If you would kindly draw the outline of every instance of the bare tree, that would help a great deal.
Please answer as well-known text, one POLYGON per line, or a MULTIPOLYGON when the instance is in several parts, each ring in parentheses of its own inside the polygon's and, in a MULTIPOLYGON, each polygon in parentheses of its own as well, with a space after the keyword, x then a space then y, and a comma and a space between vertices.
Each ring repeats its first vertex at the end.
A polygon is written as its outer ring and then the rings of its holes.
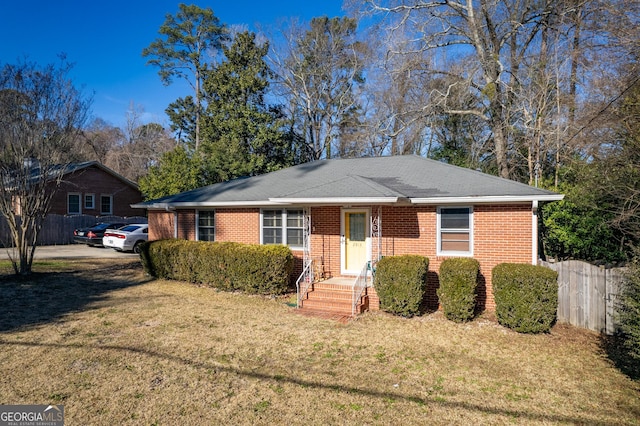
POLYGON ((8 250, 16 274, 30 274, 38 236, 44 218, 49 210, 52 197, 61 182, 71 160, 72 151, 86 118, 90 102, 74 87, 69 77, 70 66, 63 61, 60 65, 40 66, 25 61, 15 64, 5 64, 0 69, 0 213, 6 220, 11 234, 9 243, 14 247, 8 250))
MULTIPOLYGON (((124 129, 119 131, 120 137, 110 142, 115 142, 106 154, 104 164, 128 179, 135 182, 141 177, 147 174, 150 167, 157 164, 163 154, 175 148, 177 142, 173 139, 168 130, 158 123, 142 124, 142 117, 144 110, 142 106, 136 105, 132 102, 127 112, 124 129)), ((113 136, 118 136, 114 132, 113 136)))
MULTIPOLYGON (((370 106, 367 116, 367 122, 371 140, 378 140, 380 153, 386 152, 392 155, 411 154, 420 154, 423 146, 424 130, 427 126, 427 114, 424 107, 428 103, 429 91, 425 89, 424 63, 429 61, 425 52, 408 52, 402 55, 386 55, 387 45, 376 45, 375 48, 378 58, 368 72, 368 77, 365 90, 370 106)), ((375 39, 372 35, 369 39, 375 39)))
POLYGON ((312 20, 308 29, 292 27, 289 33, 285 35, 287 52, 274 57, 274 68, 283 96, 287 98, 291 117, 299 134, 303 136, 313 159, 332 158, 333 145, 337 144, 337 153, 347 150, 339 145, 340 133, 345 130, 345 120, 357 121, 354 116, 359 108, 358 101, 354 91, 355 87, 363 82, 364 56, 366 46, 355 38, 357 25, 355 20, 350 18, 335 18, 319 17, 312 20))
POLYGON ((430 63, 430 73, 434 76, 445 77, 452 84, 468 87, 482 102, 467 108, 457 109, 457 105, 450 105, 445 98, 441 99, 445 114, 472 115, 483 119, 491 132, 492 149, 500 176, 509 177, 511 173, 509 156, 510 146, 513 142, 512 126, 514 118, 511 107, 514 101, 515 86, 519 84, 520 65, 533 47, 539 40, 540 33, 557 10, 554 1, 523 1, 515 2, 508 0, 482 1, 467 0, 453 1, 387 1, 369 0, 368 11, 372 13, 385 13, 389 20, 387 28, 388 33, 399 31, 414 34, 411 43, 396 51, 389 51, 389 55, 405 53, 409 51, 435 51, 441 60, 430 63), (466 58, 467 67, 460 72, 453 72, 447 65, 451 62, 443 59, 449 58, 466 58))
POLYGON ((81 142, 78 148, 80 155, 80 161, 97 161, 102 164, 106 164, 109 153, 121 145, 125 138, 124 134, 120 128, 111 125, 100 118, 96 118, 90 122, 86 129, 83 133, 81 142))

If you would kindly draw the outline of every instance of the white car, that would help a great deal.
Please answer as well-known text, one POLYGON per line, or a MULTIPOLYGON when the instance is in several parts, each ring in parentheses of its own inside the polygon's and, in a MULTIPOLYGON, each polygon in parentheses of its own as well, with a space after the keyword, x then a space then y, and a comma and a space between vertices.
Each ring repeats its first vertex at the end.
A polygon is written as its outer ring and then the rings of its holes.
POLYGON ((148 224, 129 224, 117 230, 109 230, 105 233, 102 241, 104 247, 109 247, 119 251, 132 251, 136 253, 140 253, 140 244, 148 240, 148 224))

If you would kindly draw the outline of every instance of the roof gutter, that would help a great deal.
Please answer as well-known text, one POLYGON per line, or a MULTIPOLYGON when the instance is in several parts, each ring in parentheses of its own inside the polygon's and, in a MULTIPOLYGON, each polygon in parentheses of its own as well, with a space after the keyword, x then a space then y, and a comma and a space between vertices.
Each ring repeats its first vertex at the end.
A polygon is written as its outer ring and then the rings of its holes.
POLYGON ((400 197, 326 197, 324 198, 270 198, 269 201, 276 204, 283 205, 346 205, 344 204, 353 205, 385 204, 394 204, 407 200, 400 197))
POLYGON ((186 202, 164 203, 154 203, 150 204, 140 203, 131 205, 132 208, 139 208, 153 210, 181 209, 188 208, 203 208, 226 207, 248 207, 271 206, 276 206, 281 204, 268 201, 234 201, 232 202, 186 202))
POLYGON ((471 204, 502 203, 520 203, 525 202, 558 201, 564 198, 564 194, 544 194, 546 195, 506 196, 485 196, 453 197, 441 197, 419 198, 411 198, 411 204, 435 205, 454 204, 471 204))
POLYGON ((168 211, 176 209, 193 208, 240 207, 260 207, 306 205, 381 205, 448 205, 455 204, 522 203, 527 202, 558 201, 564 198, 564 194, 546 194, 538 196, 533 195, 521 196, 438 197, 422 198, 388 197, 354 197, 294 198, 269 198, 268 200, 215 202, 191 202, 157 203, 147 204, 143 203, 133 204, 130 207, 153 210, 163 210, 168 211))

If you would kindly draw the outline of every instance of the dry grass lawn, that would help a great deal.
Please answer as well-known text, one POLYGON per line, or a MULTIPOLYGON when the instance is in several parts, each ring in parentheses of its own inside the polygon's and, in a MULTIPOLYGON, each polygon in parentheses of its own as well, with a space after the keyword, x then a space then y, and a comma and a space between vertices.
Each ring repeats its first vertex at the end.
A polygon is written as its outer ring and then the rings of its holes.
POLYGON ((462 326, 448 321, 438 313, 407 320, 380 313, 366 314, 346 324, 300 316, 289 305, 293 298, 273 299, 226 293, 183 283, 148 279, 138 264, 111 260, 98 263, 53 262, 36 265, 34 277, 16 281, 0 263, 0 404, 64 404, 67 425, 345 424, 400 425, 447 424, 640 424, 640 384, 617 371, 600 348, 597 334, 557 325, 549 335, 521 335, 503 328, 487 317, 462 326))

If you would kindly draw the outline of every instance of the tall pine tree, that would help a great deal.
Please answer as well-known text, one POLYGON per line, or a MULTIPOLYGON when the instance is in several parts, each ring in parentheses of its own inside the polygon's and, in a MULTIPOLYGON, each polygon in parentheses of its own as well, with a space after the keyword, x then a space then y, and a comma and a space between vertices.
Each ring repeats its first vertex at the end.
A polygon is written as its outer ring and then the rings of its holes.
POLYGON ((232 44, 224 49, 226 61, 208 72, 203 86, 208 99, 208 105, 203 125, 203 137, 201 152, 206 164, 206 180, 210 183, 224 181, 242 176, 255 175, 276 170, 293 164, 295 159, 291 138, 281 130, 284 122, 280 109, 266 105, 265 97, 269 84, 271 72, 264 59, 268 51, 268 43, 259 46, 254 33, 244 32, 236 35, 232 44))

